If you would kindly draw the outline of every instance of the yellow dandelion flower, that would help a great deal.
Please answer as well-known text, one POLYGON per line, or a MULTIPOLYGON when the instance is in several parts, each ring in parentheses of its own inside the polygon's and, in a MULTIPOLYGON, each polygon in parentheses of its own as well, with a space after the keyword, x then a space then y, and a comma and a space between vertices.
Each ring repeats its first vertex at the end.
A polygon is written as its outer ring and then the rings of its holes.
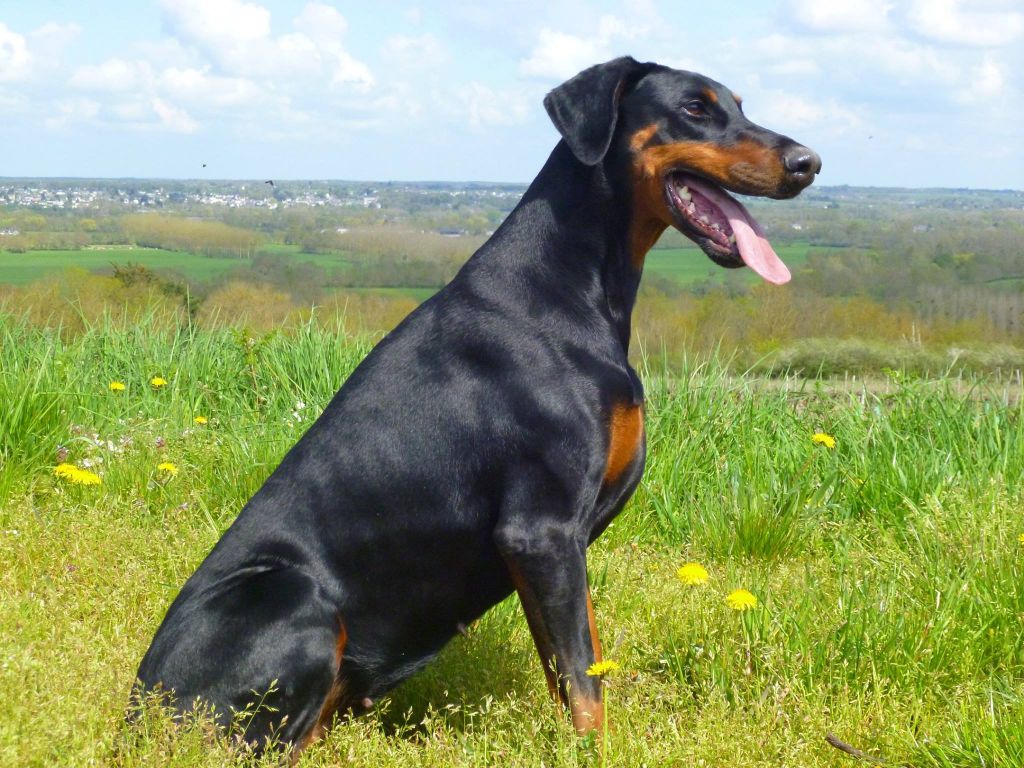
POLYGON ((834 437, 826 433, 819 432, 812 436, 812 442, 816 444, 823 445, 829 449, 835 449, 836 441, 834 437))
POLYGON ((82 469, 72 464, 67 463, 63 463, 54 468, 54 475, 73 484, 86 485, 99 485, 103 482, 99 475, 90 471, 82 469))
POLYGON ((97 474, 87 470, 81 470, 72 478, 72 482, 82 485, 102 485, 102 478, 97 474))
POLYGON ((734 610, 739 611, 744 611, 756 607, 758 602, 756 597, 752 593, 745 589, 737 589, 730 593, 726 598, 727 605, 734 610))
POLYGON ((166 473, 171 476, 176 475, 179 471, 177 466, 170 462, 161 462, 157 467, 158 470, 166 473))
POLYGON ((126 385, 122 382, 114 380, 110 382, 108 386, 110 391, 115 393, 124 391, 126 389, 126 385))
POLYGON ((201 425, 206 425, 208 422, 207 416, 199 415, 193 418, 194 424, 201 425))
POLYGON ((620 669, 620 665, 616 662, 612 660, 605 660, 594 663, 587 669, 586 674, 589 676, 603 677, 620 669))
POLYGON ((1021 533, 1018 538, 1018 542, 1022 545, 1024 545, 1024 533, 1021 533))
POLYGON ((686 586, 697 586, 706 583, 709 579, 709 574, 703 566, 697 563, 688 563, 677 569, 677 576, 686 586))
POLYGON ((163 378, 159 376, 154 376, 150 381, 151 386, 155 389, 159 389, 165 387, 168 382, 163 378))

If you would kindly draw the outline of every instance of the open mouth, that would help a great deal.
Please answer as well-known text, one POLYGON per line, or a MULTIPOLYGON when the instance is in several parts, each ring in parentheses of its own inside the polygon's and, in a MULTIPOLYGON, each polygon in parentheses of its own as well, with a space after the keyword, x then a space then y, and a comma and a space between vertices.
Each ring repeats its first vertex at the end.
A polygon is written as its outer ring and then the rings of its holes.
POLYGON ((684 172, 674 172, 667 175, 665 183, 665 193, 678 229, 701 247, 710 258, 721 266, 732 268, 746 265, 767 281, 776 284, 787 283, 791 277, 790 271, 772 248, 760 226, 741 203, 716 184, 684 172))

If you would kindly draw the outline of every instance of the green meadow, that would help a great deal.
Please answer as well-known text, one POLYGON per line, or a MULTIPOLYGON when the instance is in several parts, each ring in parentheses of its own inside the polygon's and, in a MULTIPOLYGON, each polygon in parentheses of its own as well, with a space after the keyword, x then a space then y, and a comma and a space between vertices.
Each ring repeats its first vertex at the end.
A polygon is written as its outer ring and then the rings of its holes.
MULTIPOLYGON (((671 280, 681 285, 686 285, 702 281, 714 284, 722 284, 728 276, 739 275, 746 285, 756 285, 760 278, 749 269, 737 271, 723 269, 713 262, 697 247, 654 249, 647 254, 644 266, 645 275, 657 275, 671 280)), ((812 246, 806 243, 798 243, 790 245, 781 245, 776 248, 779 257, 794 271, 804 265, 809 251, 842 251, 842 248, 812 246)))
MULTIPOLYGON (((22 253, 0 251, 0 284, 24 285, 61 272, 69 267, 98 272, 109 272, 113 265, 137 264, 158 272, 173 272, 195 282, 210 283, 252 263, 251 259, 209 255, 168 249, 115 246, 94 246, 77 250, 35 250, 22 253)), ((730 273, 714 264, 697 247, 656 249, 650 252, 645 263, 645 273, 664 277, 681 285, 704 281, 720 285, 730 273)), ((302 253, 299 247, 272 243, 262 247, 263 252, 293 259, 295 264, 310 263, 331 272, 340 272, 352 266, 352 255, 344 252, 302 253)), ((829 250, 803 243, 778 247, 779 256, 793 269, 803 266, 809 250, 829 250)), ((422 300, 433 294, 433 289, 402 288, 400 276, 396 275, 396 285, 361 289, 367 291, 408 296, 422 300)), ((742 276, 751 284, 756 284, 757 277, 747 270, 742 276)))
MULTIPOLYGON (((605 679, 611 728, 602 741, 576 739, 565 715, 550 702, 524 617, 514 598, 502 603, 449 645, 434 664, 382 701, 370 716, 341 721, 298 758, 300 766, 839 766, 857 763, 825 742, 828 733, 891 766, 1024 766, 1024 422, 1021 405, 981 379, 969 384, 893 375, 883 392, 735 376, 711 359, 674 370, 646 370, 649 461, 643 484, 626 510, 590 552, 590 578, 606 656, 621 666, 605 679), (700 563, 708 573, 706 582, 688 586, 676 574, 685 563, 700 563), (750 591, 757 605, 740 612, 725 600, 736 588, 750 591)), ((373 339, 312 322, 286 333, 258 336, 241 331, 98 323, 72 336, 3 316, 0 323, 0 691, 0 765, 230 766, 256 763, 231 738, 200 721, 178 726, 157 711, 128 731, 122 719, 136 667, 171 599, 242 506, 372 346, 373 339)))
POLYGON ((0 283, 23 285, 72 267, 93 271, 109 271, 114 264, 139 264, 154 270, 171 270, 183 273, 196 280, 209 280, 227 272, 239 264, 239 259, 220 257, 209 257, 197 254, 153 248, 127 248, 107 246, 76 250, 41 250, 19 253, 0 251, 0 283))
MULTIPOLYGON (((251 259, 219 256, 209 256, 196 253, 153 248, 106 246, 97 246, 78 250, 36 250, 23 253, 0 251, 0 283, 23 285, 60 272, 70 267, 94 271, 109 272, 113 265, 137 264, 156 271, 172 271, 197 282, 209 282, 241 266, 251 264, 251 259)), ((341 254, 302 254, 298 261, 309 261, 328 268, 344 268, 348 263, 341 254)), ((287 255, 298 255, 296 247, 279 246, 266 250, 287 255)))

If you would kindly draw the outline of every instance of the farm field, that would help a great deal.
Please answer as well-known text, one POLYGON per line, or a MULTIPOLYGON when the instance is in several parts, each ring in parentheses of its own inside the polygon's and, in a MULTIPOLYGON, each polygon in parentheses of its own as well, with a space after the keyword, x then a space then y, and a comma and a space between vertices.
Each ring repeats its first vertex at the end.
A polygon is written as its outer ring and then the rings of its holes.
MULTIPOLYGON (((251 259, 210 256, 194 253, 153 248, 106 246, 97 246, 78 250, 42 250, 19 253, 0 251, 0 283, 25 284, 72 267, 94 271, 99 270, 108 271, 113 264, 137 264, 153 270, 172 270, 192 280, 206 282, 221 276, 239 267, 251 263, 251 259)), ((342 254, 299 254, 297 247, 279 246, 269 250, 277 253, 293 255, 300 261, 309 261, 327 268, 344 268, 348 263, 342 254)))
MULTIPOLYGON (((836 391, 809 381, 787 386, 729 374, 715 361, 647 372, 648 471, 634 500, 590 552, 590 576, 605 655, 622 667, 606 679, 611 728, 603 751, 592 741, 580 741, 550 701, 522 612, 514 599, 499 605, 367 717, 340 723, 300 757, 300 766, 678 765, 823 767, 857 764, 824 741, 829 733, 891 764, 941 768, 1024 765, 1024 425, 1021 403, 981 378, 972 385, 894 375, 885 391, 836 391), (687 562, 704 566, 708 580, 687 585, 676 573, 687 562), (748 611, 730 609, 725 596, 745 588, 757 601, 748 611)), ((372 346, 372 339, 311 323, 291 332, 256 338, 234 329, 158 331, 154 324, 96 325, 71 338, 0 315, 0 644, 0 765, 226 766, 253 763, 201 723, 181 729, 154 713, 129 735, 122 719, 137 664, 172 597, 246 501, 372 346)))
MULTIPOLYGON (((194 253, 153 248, 110 246, 96 246, 79 250, 42 250, 19 253, 0 251, 0 283, 23 285, 59 272, 71 266, 93 271, 108 271, 113 264, 136 264, 158 271, 174 271, 193 281, 210 282, 252 262, 245 258, 215 257, 194 253)), ((665 277, 683 286, 699 281, 723 282, 731 273, 712 263, 701 250, 694 248, 652 249, 645 262, 645 273, 665 277)), ((351 255, 343 253, 304 253, 296 246, 270 244, 261 248, 265 252, 288 257, 299 263, 312 263, 331 271, 349 268, 351 255)), ((793 270, 805 263, 808 250, 842 250, 821 248, 804 243, 778 247, 779 255, 793 270)), ((405 288, 398 285, 361 290, 404 295, 423 300, 435 292, 430 289, 405 288)), ((748 271, 742 276, 753 285, 759 279, 748 271)))
MULTIPOLYGON (((646 275, 657 275, 673 280, 682 286, 699 281, 709 281, 713 283, 722 283, 729 276, 740 275, 744 281, 754 286, 761 279, 750 270, 725 270, 714 263, 697 247, 655 249, 650 251, 645 259, 644 268, 646 275)), ((809 250, 822 251, 843 251, 843 248, 812 246, 805 242, 791 245, 782 245, 776 248, 778 255, 793 271, 805 264, 809 250)))

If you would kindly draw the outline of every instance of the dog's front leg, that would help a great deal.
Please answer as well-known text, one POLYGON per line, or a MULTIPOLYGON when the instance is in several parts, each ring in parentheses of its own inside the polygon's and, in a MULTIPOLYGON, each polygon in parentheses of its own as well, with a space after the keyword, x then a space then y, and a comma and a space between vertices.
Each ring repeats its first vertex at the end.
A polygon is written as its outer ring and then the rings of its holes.
POLYGON ((586 674, 588 669, 601 655, 587 579, 586 564, 586 540, 568 526, 545 524, 532 519, 528 527, 522 517, 500 526, 496 532, 496 541, 521 602, 546 675, 549 691, 570 709, 573 723, 578 733, 601 732, 604 719, 601 679, 586 674))

